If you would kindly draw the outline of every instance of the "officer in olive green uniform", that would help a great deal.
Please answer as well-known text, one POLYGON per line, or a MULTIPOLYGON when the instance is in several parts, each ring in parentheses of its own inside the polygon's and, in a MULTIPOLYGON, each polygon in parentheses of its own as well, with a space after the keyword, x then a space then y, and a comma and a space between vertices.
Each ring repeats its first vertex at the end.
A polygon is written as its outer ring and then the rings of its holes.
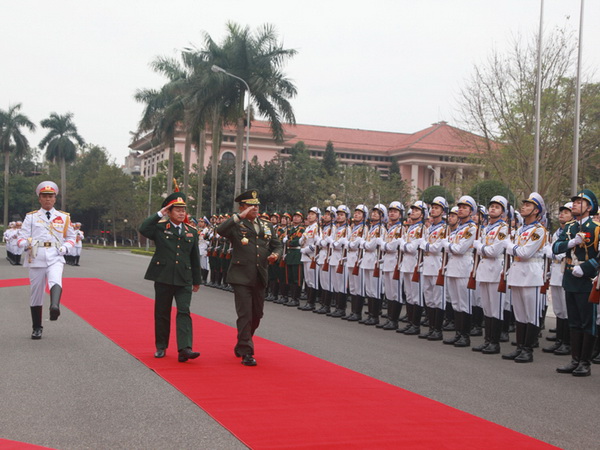
POLYGON ((190 305, 192 293, 198 291, 201 280, 197 230, 184 222, 186 215, 186 196, 180 192, 175 192, 164 200, 161 210, 147 218, 139 228, 141 234, 155 242, 156 249, 144 278, 154 281, 155 293, 155 306, 154 311, 156 352, 154 357, 161 358, 165 356, 169 340, 172 302, 174 297, 177 306, 176 327, 177 331, 178 359, 180 363, 197 357, 201 354, 192 351, 192 320, 190 314, 190 305))
POLYGON ((242 357, 242 364, 248 366, 255 366, 253 336, 260 323, 263 313, 266 286, 268 278, 267 267, 269 262, 275 262, 281 255, 281 243, 277 238, 273 225, 269 222, 258 218, 258 191, 252 190, 240 194, 235 200, 239 205, 240 212, 218 226, 217 232, 230 240, 233 249, 230 268, 228 272, 226 281, 233 286, 237 316, 237 343, 234 349, 235 356, 242 357))
POLYGON ((285 257, 285 261, 287 269, 287 281, 289 285, 289 291, 290 299, 284 306, 296 307, 299 306, 300 293, 304 279, 303 276, 303 266, 301 260, 301 252, 300 239, 305 230, 303 223, 304 216, 302 212, 297 211, 293 214, 292 223, 288 231, 287 239, 286 243, 287 249, 285 257))
POLYGON ((599 266, 598 255, 599 246, 600 224, 592 220, 592 216, 598 213, 598 200, 592 191, 584 189, 571 199, 573 203, 572 213, 575 220, 567 223, 558 239, 552 247, 554 254, 566 253, 566 264, 563 279, 563 286, 565 290, 571 341, 571 351, 572 359, 570 363, 556 369, 560 373, 570 373, 575 376, 589 376, 591 372, 590 366, 596 331, 597 305, 587 301, 592 288, 592 279, 597 275, 599 266))

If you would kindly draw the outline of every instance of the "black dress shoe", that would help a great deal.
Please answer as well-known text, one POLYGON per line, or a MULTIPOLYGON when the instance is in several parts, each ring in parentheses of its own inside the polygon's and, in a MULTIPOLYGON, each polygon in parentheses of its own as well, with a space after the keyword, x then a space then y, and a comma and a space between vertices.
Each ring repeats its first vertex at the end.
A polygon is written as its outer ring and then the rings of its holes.
POLYGON ((50 320, 52 321, 56 321, 60 315, 60 310, 58 306, 51 306, 50 309, 50 320))
POLYGON ((157 349, 154 355, 155 358, 161 358, 165 357, 166 353, 166 350, 164 349, 157 349))
POLYGON ((459 339, 455 342, 454 341, 454 346, 457 347, 470 347, 471 343, 470 342, 470 337, 467 335, 461 335, 459 339))
POLYGON ((556 372, 568 374, 569 373, 573 373, 574 370, 578 368, 579 364, 579 360, 575 359, 572 359, 569 363, 556 369, 556 372))
POLYGON ((34 327, 31 337, 31 339, 36 340, 38 340, 42 338, 42 327, 36 327, 35 329, 34 327))
POLYGON ((179 351, 178 360, 180 362, 185 362, 189 360, 190 359, 195 359, 199 357, 200 356, 200 352, 194 352, 189 348, 185 348, 179 351))
POLYGON ((244 355, 242 359, 241 364, 247 366, 256 366, 257 364, 256 360, 254 359, 253 355, 247 354, 245 355, 244 355))
POLYGON ((572 373, 573 376, 581 377, 590 376, 591 374, 591 368, 590 361, 587 361, 581 360, 578 366, 572 373))
POLYGON ((482 350, 482 354, 499 354, 500 352, 500 345, 497 343, 490 343, 483 349, 482 350))
POLYGON ((556 349, 553 353, 560 356, 569 355, 571 354, 571 346, 563 343, 560 347, 556 349))

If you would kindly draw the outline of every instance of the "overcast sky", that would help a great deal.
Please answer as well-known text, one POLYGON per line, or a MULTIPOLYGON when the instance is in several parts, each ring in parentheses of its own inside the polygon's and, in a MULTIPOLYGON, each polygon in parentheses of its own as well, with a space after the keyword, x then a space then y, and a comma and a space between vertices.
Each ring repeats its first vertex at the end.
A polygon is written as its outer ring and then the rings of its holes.
MULTIPOLYGON (((476 64, 482 64, 494 49, 505 51, 516 36, 530 38, 536 34, 539 26, 540 0, 375 0, 367 1, 347 0, 291 1, 205 0, 129 0, 92 2, 76 0, 20 0, 0 2, 0 53, 3 62, 0 72, 0 108, 7 109, 10 104, 22 103, 22 110, 36 124, 52 112, 72 112, 80 133, 86 141, 106 147, 119 165, 128 153, 131 131, 136 129, 143 107, 132 99, 137 88, 160 87, 164 80, 150 70, 149 64, 157 55, 174 56, 178 50, 190 45, 202 46, 204 32, 220 42, 224 35, 226 22, 231 21, 254 28, 266 23, 275 25, 286 48, 299 51, 286 67, 287 75, 297 84, 298 96, 292 100, 297 123, 412 133, 442 119, 452 123, 457 114, 457 97, 476 64)), ((600 1, 590 0, 585 3, 583 49, 584 68, 594 81, 600 81, 600 1)), ((566 27, 578 35, 580 0, 545 0, 544 30, 566 27)), ((29 138, 32 145, 37 145, 44 134, 41 128, 29 138)))

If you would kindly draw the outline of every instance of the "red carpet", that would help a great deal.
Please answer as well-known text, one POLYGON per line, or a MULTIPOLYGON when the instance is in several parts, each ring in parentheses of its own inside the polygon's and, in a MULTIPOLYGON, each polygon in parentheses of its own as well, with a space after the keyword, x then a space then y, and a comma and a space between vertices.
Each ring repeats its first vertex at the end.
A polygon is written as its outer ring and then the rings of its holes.
POLYGON ((65 279, 63 304, 178 389, 251 448, 395 448, 422 449, 547 449, 555 447, 493 423, 394 386, 265 339, 256 338, 259 366, 251 368, 244 367, 233 354, 236 332, 234 328, 194 315, 195 349, 203 353, 199 359, 183 364, 177 362, 174 335, 166 359, 153 358, 153 300, 97 279, 65 279))
MULTIPOLYGON (((45 447, 32 444, 15 441, 8 440, 0 438, 0 449, 5 450, 17 450, 40 449, 47 449, 50 447, 45 447)), ((5 284, 0 284, 0 287, 10 287, 3 285, 5 284)))

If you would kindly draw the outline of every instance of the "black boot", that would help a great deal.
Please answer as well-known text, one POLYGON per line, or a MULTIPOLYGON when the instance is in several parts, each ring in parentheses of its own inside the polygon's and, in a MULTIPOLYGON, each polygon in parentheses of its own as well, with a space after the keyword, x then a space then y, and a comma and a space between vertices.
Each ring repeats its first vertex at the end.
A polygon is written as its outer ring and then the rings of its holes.
MULTIPOLYGON (((471 314, 466 312, 462 312, 461 325, 461 336, 454 344, 455 347, 470 347, 471 318, 471 314)), ((456 329, 459 330, 459 328, 456 329)))
POLYGON ((342 318, 346 316, 347 302, 347 297, 346 293, 339 293, 337 297, 336 304, 337 305, 336 310, 331 316, 332 317, 338 318, 342 318))
POLYGON ((38 340, 42 338, 42 329, 43 331, 42 322, 42 314, 43 306, 34 306, 30 307, 32 320, 33 331, 31 337, 34 340, 38 340))
POLYGON ((280 285, 280 290, 278 299, 274 301, 274 303, 279 304, 284 304, 288 302, 288 292, 289 294, 291 287, 287 284, 283 284, 285 285, 280 285))
POLYGON ((384 330, 398 330, 398 323, 400 312, 401 312, 402 304, 397 301, 388 301, 388 323, 381 328, 384 330))
POLYGON ((500 337, 502 330, 502 320, 495 318, 491 318, 490 325, 491 328, 489 336, 490 341, 487 347, 485 347, 482 351, 483 354, 496 354, 500 353, 500 337))
POLYGON ((369 309, 369 318, 363 324, 369 326, 377 325, 379 322, 379 317, 381 305, 381 299, 375 298, 370 298, 369 309))
POLYGON ((437 309, 437 308, 430 307, 426 309, 427 317, 427 321, 429 325, 429 328, 427 332, 422 333, 417 337, 420 339, 427 339, 433 334, 434 330, 435 320, 435 316, 437 309))
POLYGON ((556 369, 557 373, 573 373, 574 370, 578 368, 580 362, 583 340, 583 332, 579 330, 574 329, 570 329, 571 351, 571 361, 567 364, 556 369))
POLYGON ((50 308, 50 320, 53 321, 57 320, 60 315, 60 300, 62 292, 62 287, 58 285, 54 285, 50 290, 50 302, 51 300, 50 308))
POLYGON ((538 336, 540 329, 539 327, 531 323, 526 323, 526 332, 525 339, 521 353, 513 360, 517 363, 526 363, 533 362, 533 350, 535 342, 538 340, 538 336))
POLYGON ((591 334, 583 332, 583 338, 582 347, 579 365, 572 373, 573 376, 581 377, 590 376, 591 374, 591 358, 594 346, 595 340, 595 336, 591 334))
POLYGON ((22 255, 20 254, 16 255, 15 256, 15 261, 16 265, 21 265, 21 259, 22 255))
POLYGON ((415 304, 416 305, 412 305, 412 313, 409 318, 409 322, 411 325, 411 327, 403 333, 406 335, 419 335, 420 333, 421 316, 422 316, 423 307, 419 305, 415 304))
POLYGON ((483 310, 481 307, 475 306, 472 309, 471 328, 469 331, 469 336, 482 336, 483 332, 482 333, 483 310))
POLYGON ((590 361, 594 364, 600 364, 600 336, 596 336, 596 339, 594 344, 594 348, 592 352, 592 361, 590 361))
POLYGON ((265 301, 271 302, 275 300, 277 296, 275 292, 276 288, 276 281, 272 280, 271 279, 268 283, 268 295, 265 297, 265 301))
POLYGON ((461 338, 461 334, 460 330, 462 325, 463 313, 459 311, 454 311, 453 315, 454 315, 455 332, 455 336, 443 340, 443 343, 447 345, 453 345, 461 338))
POLYGON ((436 341, 443 340, 443 331, 442 331, 444 319, 444 310, 440 308, 434 308, 434 328, 433 333, 426 340, 432 341, 436 341))
POLYGON ((394 307, 395 306, 390 303, 396 303, 394 302, 385 300, 382 305, 382 309, 386 309, 386 314, 382 313, 381 316, 387 319, 384 323, 380 323, 376 325, 376 328, 382 329, 390 324, 391 319, 390 318, 391 315, 394 307))
POLYGON ((300 286, 296 284, 292 284, 294 285, 290 285, 290 298, 288 302, 284 304, 284 306, 291 307, 295 307, 299 306, 299 304, 300 286))
POLYGON ((321 303, 322 305, 320 309, 312 311, 315 313, 320 314, 326 314, 330 312, 330 305, 332 292, 324 290, 323 289, 321 299, 321 303))
POLYGON ((472 351, 479 352, 483 352, 483 351, 490 343, 492 327, 491 322, 492 324, 492 318, 490 317, 484 316, 484 322, 485 326, 484 333, 484 342, 481 344, 472 348, 472 351))
POLYGON ((571 336, 569 324, 567 319, 561 319, 562 323, 562 333, 563 337, 562 341, 562 345, 554 351, 554 354, 560 356, 567 355, 571 355, 571 336))
POLYGON ((303 311, 313 311, 315 308, 315 304, 316 290, 313 288, 307 286, 306 288, 307 292, 307 301, 305 305, 304 306, 300 306, 297 308, 303 311))
POLYGON ((362 318, 362 312, 364 304, 364 298, 361 296, 353 295, 351 301, 351 308, 352 312, 347 319, 350 322, 359 322, 362 318))
POLYGON ((510 353, 502 355, 502 359, 509 360, 513 360, 521 354, 523 345, 525 339, 526 331, 527 324, 519 322, 516 322, 516 337, 517 349, 510 353))
POLYGON ((371 318, 371 314, 373 309, 373 300, 370 296, 366 298, 367 304, 367 317, 365 317, 361 318, 358 322, 360 324, 364 324, 371 318))
POLYGON ((547 337, 546 339, 550 341, 554 341, 555 342, 551 345, 542 349, 543 352, 548 353, 553 353, 562 346, 563 342, 564 331, 563 324, 564 319, 556 318, 556 334, 553 338, 547 337))

